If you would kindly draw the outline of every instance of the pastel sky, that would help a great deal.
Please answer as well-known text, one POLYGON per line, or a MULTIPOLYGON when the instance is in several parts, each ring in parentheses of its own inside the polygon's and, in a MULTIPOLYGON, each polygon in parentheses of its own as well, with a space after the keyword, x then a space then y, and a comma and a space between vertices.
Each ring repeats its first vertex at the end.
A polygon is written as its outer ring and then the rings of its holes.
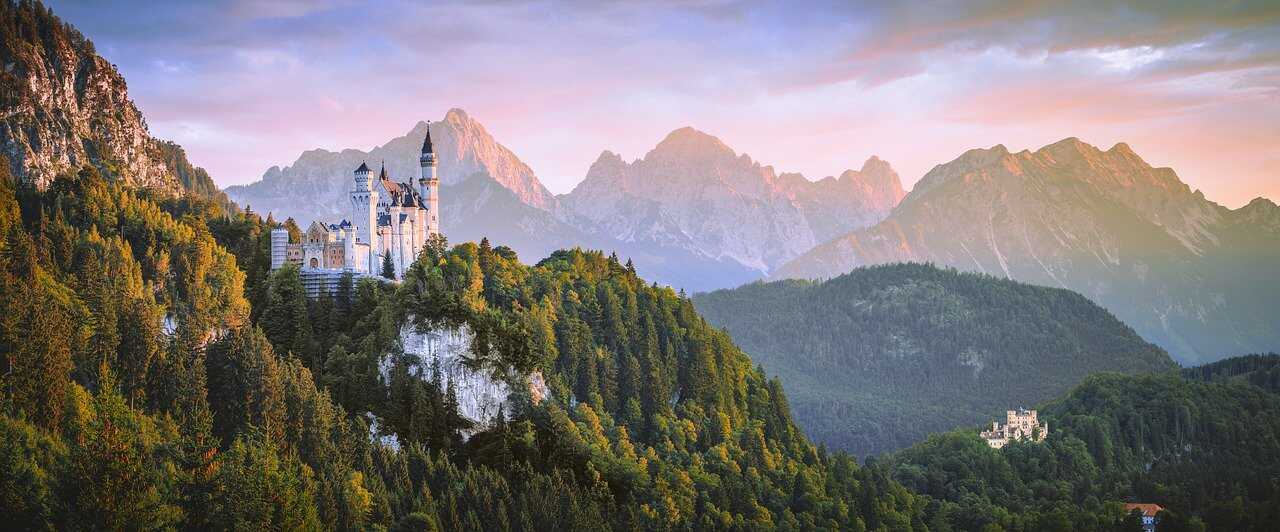
POLYGON ((256 181, 268 166, 289 164, 306 148, 369 148, 406 132, 417 120, 438 119, 452 106, 465 109, 530 166, 554 193, 570 191, 603 149, 637 159, 673 129, 689 125, 718 136, 730 146, 782 171, 798 171, 813 179, 858 167, 873 153, 891 162, 909 187, 934 165, 947 162, 969 148, 1003 144, 1013 150, 1033 149, 1071 135, 1104 148, 1126 141, 1152 165, 1168 166, 1210 198, 1234 208, 1259 195, 1280 201, 1280 2, 939 2, 921 3, 666 1, 648 3, 603 1, 559 2, 481 1, 448 2, 307 0, 192 2, 121 2, 50 0, 53 11, 83 31, 122 72, 154 135, 176 141, 223 186, 256 181))

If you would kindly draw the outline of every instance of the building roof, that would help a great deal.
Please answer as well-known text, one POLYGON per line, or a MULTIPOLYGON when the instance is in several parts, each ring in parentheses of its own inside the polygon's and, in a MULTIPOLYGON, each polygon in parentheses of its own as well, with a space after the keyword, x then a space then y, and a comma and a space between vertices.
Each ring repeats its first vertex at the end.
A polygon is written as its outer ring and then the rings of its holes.
POLYGON ((430 123, 429 121, 421 153, 425 155, 426 154, 433 153, 433 147, 430 134, 430 123))
POLYGON ((1124 506, 1125 513, 1130 512, 1135 509, 1139 510, 1144 516, 1153 517, 1165 508, 1161 506, 1153 503, 1126 503, 1124 506))
POLYGON ((370 170, 365 162, 362 162, 360 166, 354 171, 357 173, 368 173, 370 170))

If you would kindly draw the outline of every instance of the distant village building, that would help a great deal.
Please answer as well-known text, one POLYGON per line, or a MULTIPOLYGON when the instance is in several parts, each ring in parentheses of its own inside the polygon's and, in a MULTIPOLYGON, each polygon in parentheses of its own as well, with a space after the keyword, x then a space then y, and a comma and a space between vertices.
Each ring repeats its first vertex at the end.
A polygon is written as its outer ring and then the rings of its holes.
POLYGON ((1135 510, 1139 510, 1142 516, 1142 527, 1145 532, 1155 532, 1158 521, 1157 516, 1159 512, 1165 509, 1159 505, 1148 503, 1126 503, 1124 506, 1124 512, 1128 514, 1135 510))
POLYGON ((419 160, 421 170, 416 187, 411 182, 396 182, 389 177, 384 164, 376 180, 370 178, 371 171, 365 162, 354 170, 353 189, 350 193, 353 218, 329 224, 313 221, 302 237, 301 242, 290 243, 288 231, 282 228, 274 229, 271 236, 271 269, 276 270, 289 263, 300 267, 304 285, 313 296, 326 286, 330 290, 343 275, 350 273, 357 277, 379 275, 387 256, 391 259, 396 278, 401 278, 433 235, 439 234, 438 180, 436 174, 437 162, 428 128, 419 160))
POLYGON ((992 422, 991 430, 981 431, 980 436, 993 448, 1001 448, 1011 441, 1016 440, 1026 440, 1036 442, 1042 442, 1048 434, 1047 424, 1038 422, 1036 410, 1019 409, 1017 410, 1008 410, 1006 424, 1002 425, 997 421, 992 422))

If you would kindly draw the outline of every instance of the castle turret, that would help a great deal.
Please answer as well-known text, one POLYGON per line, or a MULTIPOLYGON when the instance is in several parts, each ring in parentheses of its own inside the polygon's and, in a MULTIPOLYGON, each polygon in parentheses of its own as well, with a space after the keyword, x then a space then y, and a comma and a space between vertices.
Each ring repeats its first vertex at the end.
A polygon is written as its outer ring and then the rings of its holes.
POLYGON ((354 188, 351 193, 351 197, 353 212, 352 222, 354 226, 353 231, 358 243, 364 243, 369 245, 369 253, 367 257, 351 257, 357 270, 368 272, 375 271, 376 264, 375 259, 377 246, 375 244, 377 225, 377 210, 378 194, 369 177, 370 171, 366 163, 362 163, 354 172, 354 188))
POLYGON ((289 241, 289 236, 287 228, 280 227, 271 230, 270 238, 271 252, 271 270, 277 270, 284 266, 287 259, 287 248, 289 241))
POLYGON ((437 161, 433 148, 430 131, 429 122, 420 157, 421 175, 419 181, 419 191, 422 201, 422 205, 426 210, 425 230, 426 236, 439 233, 438 186, 438 180, 436 174, 437 161))

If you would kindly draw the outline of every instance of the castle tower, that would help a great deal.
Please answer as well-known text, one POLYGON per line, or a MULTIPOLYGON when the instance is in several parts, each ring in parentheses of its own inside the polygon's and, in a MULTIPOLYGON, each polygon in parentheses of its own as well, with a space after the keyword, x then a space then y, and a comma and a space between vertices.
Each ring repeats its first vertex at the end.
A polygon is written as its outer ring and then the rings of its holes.
POLYGON ((377 231, 376 208, 378 200, 378 194, 369 177, 370 170, 364 162, 354 172, 354 188, 351 193, 353 216, 354 233, 358 243, 367 243, 369 247, 368 257, 363 258, 351 257, 357 269, 367 272, 376 271, 376 256, 378 247, 375 240, 377 231))
POLYGON ((421 175, 419 181, 419 192, 427 211, 426 215, 425 234, 423 240, 433 234, 439 234, 438 182, 436 174, 437 161, 432 144, 429 122, 420 157, 421 175))
POLYGON ((289 240, 289 235, 287 229, 280 227, 271 230, 270 238, 271 250, 271 270, 277 270, 283 267, 287 259, 287 247, 289 240))

